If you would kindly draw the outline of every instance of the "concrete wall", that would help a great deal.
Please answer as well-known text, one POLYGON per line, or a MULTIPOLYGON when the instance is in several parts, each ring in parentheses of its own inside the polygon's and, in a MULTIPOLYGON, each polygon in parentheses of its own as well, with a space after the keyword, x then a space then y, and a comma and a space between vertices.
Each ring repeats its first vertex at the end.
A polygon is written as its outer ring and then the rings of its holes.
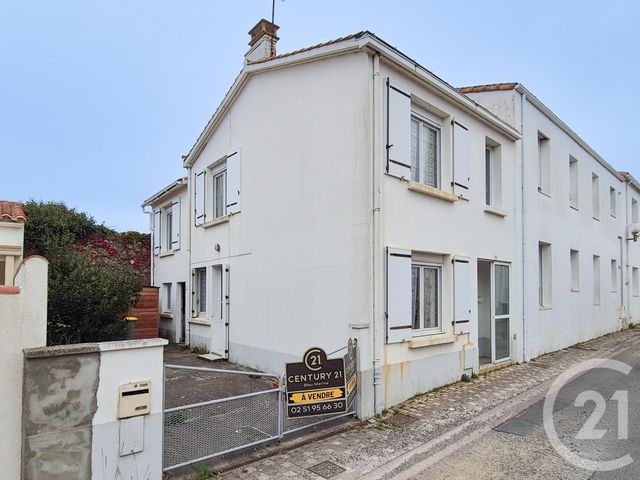
POLYGON ((0 287, 0 321, 3 327, 3 334, 0 339, 0 349, 3 355, 2 367, 0 371, 0 413, 0 465, 2 465, 2 477, 11 480, 20 478, 20 468, 22 429, 22 402, 23 366, 22 349, 46 345, 47 283, 48 261, 41 257, 29 257, 22 264, 17 274, 15 287, 0 287))
POLYGON ((134 478, 161 479, 162 473, 163 346, 168 342, 161 339, 152 339, 27 349, 24 353, 23 442, 23 479, 28 480, 70 480, 134 478), (150 413, 140 417, 118 420, 118 388, 121 384, 147 380, 151 382, 150 413))

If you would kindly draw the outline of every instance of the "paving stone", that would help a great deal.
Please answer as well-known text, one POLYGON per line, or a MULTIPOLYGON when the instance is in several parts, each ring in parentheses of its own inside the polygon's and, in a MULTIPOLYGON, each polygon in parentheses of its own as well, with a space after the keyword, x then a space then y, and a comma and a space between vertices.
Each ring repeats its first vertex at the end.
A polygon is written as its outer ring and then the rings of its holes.
POLYGON ((332 478, 340 473, 344 472, 346 469, 328 461, 324 461, 309 468, 308 470, 326 479, 332 478))

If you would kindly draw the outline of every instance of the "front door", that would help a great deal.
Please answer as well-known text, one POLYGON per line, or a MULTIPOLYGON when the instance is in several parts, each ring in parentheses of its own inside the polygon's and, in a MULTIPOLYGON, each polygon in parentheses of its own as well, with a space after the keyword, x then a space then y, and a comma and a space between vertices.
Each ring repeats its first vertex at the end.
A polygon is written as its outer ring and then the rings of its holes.
POLYGON ((510 284, 509 265, 504 263, 492 262, 491 272, 493 291, 491 306, 492 318, 492 362, 498 362, 510 358, 510 284))
POLYGON ((228 329, 229 307, 229 267, 222 265, 214 265, 212 268, 213 309, 211 322, 212 334, 212 352, 217 355, 223 358, 228 358, 228 329))

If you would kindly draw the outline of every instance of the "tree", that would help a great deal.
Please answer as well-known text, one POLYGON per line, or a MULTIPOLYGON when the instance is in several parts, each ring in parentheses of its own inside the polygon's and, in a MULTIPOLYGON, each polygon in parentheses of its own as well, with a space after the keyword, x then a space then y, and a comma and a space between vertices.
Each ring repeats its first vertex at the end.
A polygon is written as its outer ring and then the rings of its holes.
POLYGON ((96 223, 91 216, 66 207, 63 203, 29 201, 24 204, 27 221, 25 227, 25 251, 31 254, 39 254, 49 258, 48 319, 47 337, 49 345, 122 339, 126 336, 127 323, 122 316, 136 303, 142 287, 140 275, 127 260, 114 255, 110 256, 101 255, 92 250, 88 239, 98 234, 102 237, 114 237, 121 241, 120 234, 96 223))

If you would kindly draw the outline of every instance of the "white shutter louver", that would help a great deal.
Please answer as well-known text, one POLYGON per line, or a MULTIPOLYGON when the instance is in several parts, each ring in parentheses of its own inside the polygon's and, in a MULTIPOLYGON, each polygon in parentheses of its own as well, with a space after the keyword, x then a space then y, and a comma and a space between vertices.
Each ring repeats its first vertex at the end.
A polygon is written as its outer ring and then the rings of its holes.
POLYGON ((397 343, 410 340, 412 335, 411 316, 411 251, 402 249, 387 247, 386 272, 386 309, 387 331, 387 343, 397 343))
POLYGON ((180 249, 180 239, 181 233, 180 229, 181 225, 181 199, 177 198, 179 199, 172 204, 172 213, 171 217, 172 225, 172 233, 171 244, 172 250, 176 250, 180 249))
POLYGON ((158 255, 160 253, 161 245, 161 210, 155 210, 153 218, 153 251, 154 255, 158 255))
POLYGON ((198 226, 204 223, 206 219, 205 210, 206 206, 205 199, 205 181, 206 173, 207 172, 203 171, 195 175, 194 194, 194 212, 195 226, 198 226))
POLYGON ((387 153, 387 164, 386 169, 388 173, 409 179, 411 178, 411 100, 410 95, 392 84, 387 77, 386 90, 386 111, 387 143, 386 147, 387 153))
POLYGON ((453 258, 454 276, 454 329, 455 333, 469 333, 471 330, 471 270, 469 260, 465 258, 453 258))
POLYGON ((453 156, 454 160, 453 165, 454 175, 453 188, 455 195, 460 195, 464 197, 468 196, 468 191, 470 183, 470 158, 471 154, 470 141, 470 137, 468 128, 456 121, 453 121, 453 137, 454 141, 453 150, 453 156))
POLYGON ((227 214, 233 214, 239 212, 241 209, 240 203, 241 189, 241 154, 239 150, 235 150, 227 155, 227 163, 226 167, 227 171, 226 178, 226 184, 227 214))

